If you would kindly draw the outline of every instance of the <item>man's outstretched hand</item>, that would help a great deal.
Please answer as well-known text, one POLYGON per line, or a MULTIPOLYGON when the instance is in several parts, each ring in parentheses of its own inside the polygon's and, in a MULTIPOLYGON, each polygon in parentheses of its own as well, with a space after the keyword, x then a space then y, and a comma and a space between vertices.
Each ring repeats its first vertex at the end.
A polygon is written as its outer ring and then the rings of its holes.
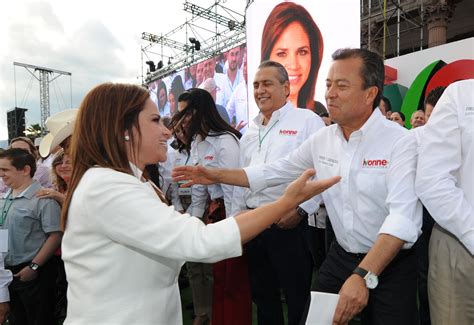
POLYGON ((201 166, 181 166, 179 167, 175 167, 172 171, 171 175, 174 182, 187 182, 183 184, 182 183, 181 187, 189 187, 195 184, 209 185, 216 183, 212 170, 201 166))

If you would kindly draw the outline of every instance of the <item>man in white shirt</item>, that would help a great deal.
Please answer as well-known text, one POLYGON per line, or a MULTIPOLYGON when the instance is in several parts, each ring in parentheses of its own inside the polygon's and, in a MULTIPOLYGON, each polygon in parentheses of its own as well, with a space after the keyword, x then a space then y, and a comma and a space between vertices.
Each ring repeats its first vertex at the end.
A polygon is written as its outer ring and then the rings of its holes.
POLYGON ((227 79, 226 75, 221 73, 216 73, 215 69, 216 63, 215 58, 211 58, 203 62, 203 68, 204 66, 203 73, 204 76, 203 81, 209 78, 213 78, 218 88, 215 102, 221 106, 226 107, 227 103, 230 98, 231 94, 227 86, 226 88, 227 79))
POLYGON ((227 60, 228 64, 228 68, 225 74, 227 78, 226 86, 231 94, 235 91, 235 89, 239 83, 243 80, 243 76, 242 72, 239 68, 238 63, 241 53, 240 52, 240 46, 232 49, 228 51, 227 60))
POLYGON ((247 84, 248 80, 247 67, 247 56, 246 51, 243 55, 243 80, 238 84, 229 101, 226 108, 232 125, 243 134, 247 131, 248 119, 248 97, 247 84))
MULTIPOLYGON (((284 293, 288 307, 288 324, 299 324, 310 289, 311 282, 312 264, 310 252, 305 240, 308 214, 314 214, 319 207, 320 198, 302 203, 302 208, 278 222, 251 241, 247 246, 253 299, 256 304, 259 324, 283 324, 283 318, 280 289, 284 293)), ((287 99, 289 92, 289 79, 285 68, 279 63, 266 61, 259 66, 254 81, 254 94, 260 113, 254 120, 240 142, 241 166, 255 165, 275 160, 285 155, 298 146, 313 133, 324 126, 322 120, 311 111, 296 109, 287 99)), ((270 202, 283 193, 288 183, 266 189, 257 193, 249 190, 234 189, 232 215, 246 209, 253 209, 270 202)))
POLYGON ((428 288, 432 324, 474 324, 474 316, 474 189, 473 185, 474 147, 474 79, 455 82, 446 89, 436 105, 428 123, 424 126, 423 135, 424 139, 420 146, 416 183, 416 192, 436 222, 431 236, 429 257, 428 288))
MULTIPOLYGON (((411 248, 420 234, 421 222, 421 206, 415 194, 414 185, 417 154, 415 140, 407 130, 387 120, 377 107, 382 93, 384 77, 384 67, 382 59, 376 54, 364 49, 340 49, 333 54, 333 61, 326 80, 326 98, 328 111, 335 124, 318 131, 289 155, 272 163, 248 167, 243 170, 224 171, 220 170, 210 172, 201 168, 185 168, 182 172, 185 179, 191 179, 195 182, 215 181, 250 187, 254 192, 295 179, 298 173, 310 167, 315 167, 319 179, 337 175, 343 176, 341 182, 326 191, 322 195, 336 238, 320 270, 316 285, 318 291, 336 293, 340 295, 334 318, 334 324, 345 324, 362 310, 362 324, 418 324, 416 298, 416 256, 411 248)), ((175 170, 174 177, 180 174, 175 170)))

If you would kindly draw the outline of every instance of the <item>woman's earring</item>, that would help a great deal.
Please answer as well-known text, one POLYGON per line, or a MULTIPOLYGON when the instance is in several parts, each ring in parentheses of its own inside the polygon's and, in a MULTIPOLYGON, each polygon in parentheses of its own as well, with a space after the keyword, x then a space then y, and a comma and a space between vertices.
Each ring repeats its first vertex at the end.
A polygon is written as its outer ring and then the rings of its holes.
POLYGON ((124 138, 125 141, 129 141, 130 139, 129 135, 125 135, 124 138))

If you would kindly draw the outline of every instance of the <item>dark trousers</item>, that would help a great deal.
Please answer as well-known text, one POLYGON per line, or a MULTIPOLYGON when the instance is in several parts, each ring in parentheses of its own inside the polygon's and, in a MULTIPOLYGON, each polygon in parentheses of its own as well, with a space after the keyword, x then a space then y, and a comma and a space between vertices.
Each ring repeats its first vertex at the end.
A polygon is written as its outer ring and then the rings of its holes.
POLYGON ((277 325, 284 324, 281 297, 282 289, 288 308, 288 325, 299 324, 304 311, 305 303, 309 298, 312 270, 312 259, 305 238, 307 220, 303 220, 298 226, 293 229, 285 230, 273 225, 247 244, 248 252, 252 298, 257 307, 258 325, 277 325))
MULTIPOLYGON (((55 324, 54 310, 55 308, 55 283, 57 275, 57 267, 55 259, 50 259, 38 272, 37 278, 31 281, 25 282, 20 281, 19 278, 14 278, 12 282, 9 286, 10 300, 10 309, 9 324, 14 325, 34 325, 55 324)), ((14 274, 18 272, 24 267, 31 263, 25 263, 15 266, 7 267, 14 274)))
MULTIPOLYGON (((384 325, 407 325, 419 323, 416 299, 417 289, 417 272, 416 255, 413 249, 409 250, 402 250, 386 268, 379 277, 379 283, 377 288, 370 290, 368 304, 361 314, 361 320, 363 325, 371 324, 384 325)), ((338 293, 345 281, 352 273, 356 266, 360 263, 364 256, 360 254, 352 254, 347 252, 334 240, 327 257, 325 261, 320 269, 319 274, 314 290, 319 291, 333 293, 338 293)))
POLYGON ((414 247, 417 255, 418 265, 418 281, 417 279, 418 287, 419 307, 420 323, 423 325, 431 325, 429 306, 427 281, 429 262, 429 243, 434 224, 434 220, 426 209, 427 208, 423 207, 423 216, 422 233, 414 247))

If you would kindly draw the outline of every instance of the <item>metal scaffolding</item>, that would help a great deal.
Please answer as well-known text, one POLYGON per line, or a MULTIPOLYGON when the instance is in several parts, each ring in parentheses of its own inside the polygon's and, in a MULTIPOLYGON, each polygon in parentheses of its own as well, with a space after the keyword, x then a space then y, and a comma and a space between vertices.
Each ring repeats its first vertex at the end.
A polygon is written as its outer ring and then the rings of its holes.
MULTIPOLYGON (((165 57, 169 60, 167 65, 161 64, 161 67, 155 71, 147 71, 146 76, 142 75, 142 83, 146 84, 158 79, 165 77, 198 62, 208 59, 245 42, 246 37, 245 32, 245 15, 222 5, 220 0, 216 0, 210 7, 206 8, 197 5, 186 1, 184 4, 183 10, 191 14, 191 18, 171 31, 161 35, 156 35, 146 32, 142 32, 142 39, 150 43, 141 47, 142 55, 142 73, 143 71, 144 55, 148 60, 150 55, 158 56, 162 64, 165 57), (185 31, 184 38, 184 42, 175 41, 174 38, 185 31), (160 46, 159 53, 153 51, 155 46, 160 46), (199 42, 199 48, 195 45, 199 42)), ((248 1, 247 6, 252 2, 248 1)))
POLYGON ((45 123, 47 119, 50 115, 50 105, 49 86, 51 82, 58 78, 62 75, 72 76, 73 75, 69 72, 28 64, 16 62, 13 62, 13 65, 23 67, 35 78, 39 81, 40 87, 40 100, 41 122, 41 126, 44 131, 46 124, 45 123), (38 76, 36 76, 36 72, 38 72, 38 76))
POLYGON ((401 41, 401 35, 406 34, 418 30, 418 40, 410 43, 419 45, 418 49, 423 49, 425 23, 423 19, 424 8, 423 8, 425 0, 361 0, 361 47, 365 47, 379 52, 383 58, 391 57, 400 55, 402 46, 401 41))

